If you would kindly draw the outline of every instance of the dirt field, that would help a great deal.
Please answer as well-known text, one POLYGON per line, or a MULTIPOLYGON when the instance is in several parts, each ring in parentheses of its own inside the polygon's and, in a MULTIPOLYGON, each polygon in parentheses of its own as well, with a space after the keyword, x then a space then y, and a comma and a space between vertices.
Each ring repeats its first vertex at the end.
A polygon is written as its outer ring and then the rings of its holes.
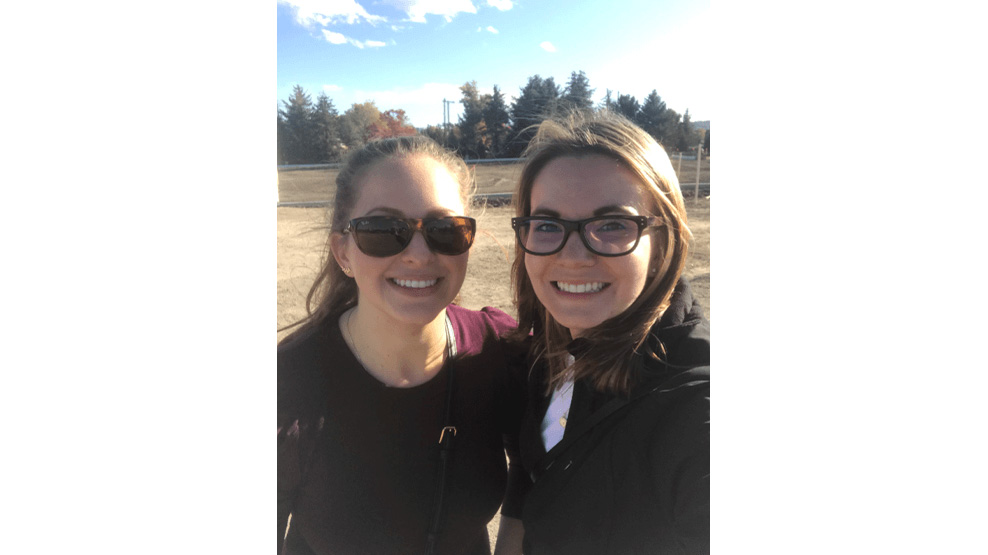
MULTIPOLYGON (((277 226, 277 323, 279 328, 296 321, 305 314, 305 296, 321 264, 326 238, 325 226, 328 221, 326 207, 277 207, 277 226)), ((478 220, 478 236, 471 250, 467 276, 461 291, 459 305, 473 309, 492 306, 516 316, 510 294, 510 268, 514 255, 514 238, 510 223, 513 206, 474 208, 471 215, 478 220)), ((710 199, 701 196, 698 204, 691 198, 687 199, 690 227, 694 234, 694 242, 685 272, 709 319, 710 289, 710 199)), ((311 202, 332 199, 336 172, 331 170, 279 172, 280 202, 311 202)), ((511 193, 520 172, 520 164, 499 166, 476 166, 477 193, 511 193)), ((684 161, 680 180, 685 180, 684 190, 691 193, 695 176, 696 161, 684 161)), ((499 513, 488 526, 492 551, 500 519, 499 513)), ((700 182, 709 182, 709 161, 702 161, 700 182)), ((288 331, 277 333, 280 340, 288 331)))

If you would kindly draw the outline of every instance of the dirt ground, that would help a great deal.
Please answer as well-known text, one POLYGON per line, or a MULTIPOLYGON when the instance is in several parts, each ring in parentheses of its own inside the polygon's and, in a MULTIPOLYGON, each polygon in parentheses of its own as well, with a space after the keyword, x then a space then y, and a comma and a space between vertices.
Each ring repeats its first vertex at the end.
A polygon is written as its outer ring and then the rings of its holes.
MULTIPOLYGON (((323 260, 326 239, 327 207, 285 207, 277 207, 277 328, 294 323, 305 314, 305 297, 323 260)), ((459 305, 472 309, 493 306, 515 316, 516 312, 511 302, 510 283, 510 269, 514 254, 514 238, 510 223, 514 208, 510 206, 474 208, 471 215, 478 220, 478 235, 471 249, 467 275, 460 294, 459 305)), ((694 238, 685 272, 709 319, 710 313, 710 198, 702 196, 697 204, 692 197, 686 200, 689 222, 694 238)), ((280 202, 314 202, 332 199, 335 170, 308 170, 304 171, 279 172, 280 202)), ((511 193, 520 170, 519 164, 500 166, 476 166, 477 193, 511 193)), ((695 170, 695 161, 683 161, 684 190, 690 193, 694 175, 684 170, 695 170)), ((500 518, 498 513, 488 526, 492 550, 500 518)), ((709 182, 709 161, 701 169, 701 182, 709 182)), ((279 340, 289 332, 278 332, 279 340)))

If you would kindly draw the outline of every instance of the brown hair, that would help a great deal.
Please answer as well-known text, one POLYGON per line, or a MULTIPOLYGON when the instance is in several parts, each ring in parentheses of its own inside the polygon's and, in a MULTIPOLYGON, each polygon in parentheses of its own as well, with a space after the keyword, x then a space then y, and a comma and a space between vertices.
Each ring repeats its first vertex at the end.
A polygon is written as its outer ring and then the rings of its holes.
POLYGON ((652 215, 662 221, 660 227, 652 229, 656 274, 649 277, 643 290, 629 308, 620 314, 588 330, 583 334, 587 347, 572 367, 572 376, 568 375, 566 346, 572 339, 568 330, 556 321, 536 296, 525 267, 525 254, 517 243, 512 270, 520 336, 533 332, 533 352, 546 359, 549 366, 547 394, 569 377, 575 380, 587 378, 596 391, 628 394, 636 377, 632 375, 632 358, 636 352, 661 359, 662 346, 647 342, 650 331, 669 305, 671 296, 685 265, 691 233, 687 226, 687 215, 677 176, 665 151, 650 135, 620 115, 606 110, 595 113, 575 112, 564 117, 543 121, 524 153, 526 160, 515 196, 517 216, 529 216, 531 212, 531 193, 536 178, 549 162, 561 157, 602 155, 617 161, 639 178, 643 197, 651 200, 652 215))
POLYGON ((473 181, 469 170, 463 160, 426 136, 416 135, 391 138, 373 141, 348 156, 336 178, 336 191, 329 218, 330 222, 323 258, 323 264, 306 298, 306 317, 279 330, 289 329, 296 326, 301 326, 280 342, 285 342, 333 314, 338 314, 357 304, 358 290, 355 280, 347 276, 336 262, 331 251, 331 239, 334 233, 341 233, 350 219, 360 192, 361 178, 374 165, 388 159, 421 155, 431 157, 445 167, 460 185, 461 199, 468 208, 473 181))

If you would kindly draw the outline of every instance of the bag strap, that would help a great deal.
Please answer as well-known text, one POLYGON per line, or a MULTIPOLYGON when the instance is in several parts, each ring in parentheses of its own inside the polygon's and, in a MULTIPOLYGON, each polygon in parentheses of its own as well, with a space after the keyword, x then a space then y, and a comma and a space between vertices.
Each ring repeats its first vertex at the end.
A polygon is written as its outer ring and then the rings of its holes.
MULTIPOLYGON (((590 419, 583 422, 571 432, 568 429, 563 439, 550 450, 559 453, 563 452, 580 437, 603 420, 622 408, 628 405, 630 401, 622 398, 615 398, 593 413, 590 419)), ((548 453, 539 460, 531 474, 533 482, 547 470, 551 467, 556 457, 549 458, 548 453)))
POLYGON ((447 379, 443 424, 439 437, 440 453, 440 462, 435 497, 435 510, 431 525, 427 536, 426 555, 435 555, 438 538, 442 522, 448 475, 454 440, 457 430, 451 423, 454 379, 454 363, 453 358, 456 353, 452 325, 447 314, 446 323, 446 351, 447 379))

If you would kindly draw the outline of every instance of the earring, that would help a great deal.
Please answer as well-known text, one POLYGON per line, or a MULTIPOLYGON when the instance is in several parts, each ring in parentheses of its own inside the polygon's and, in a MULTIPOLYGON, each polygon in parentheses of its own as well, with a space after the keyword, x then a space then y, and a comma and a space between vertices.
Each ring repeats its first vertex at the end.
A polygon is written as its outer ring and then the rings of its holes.
POLYGON ((350 276, 351 272, 351 269, 348 267, 342 267, 341 269, 345 275, 350 276))

